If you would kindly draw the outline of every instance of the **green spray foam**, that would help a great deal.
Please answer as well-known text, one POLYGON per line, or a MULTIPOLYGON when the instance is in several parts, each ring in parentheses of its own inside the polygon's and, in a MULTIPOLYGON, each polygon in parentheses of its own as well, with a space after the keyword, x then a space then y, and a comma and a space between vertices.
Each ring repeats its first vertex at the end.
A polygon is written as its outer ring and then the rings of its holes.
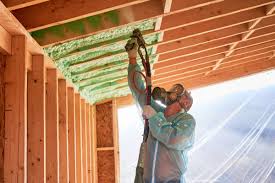
MULTIPOLYGON (((92 71, 77 75, 73 75, 72 77, 72 81, 74 82, 78 82, 82 80, 92 79, 93 78, 101 76, 112 73, 114 73, 122 71, 127 70, 128 66, 128 61, 126 62, 120 62, 113 64, 109 65, 111 66, 106 66, 101 69, 97 69, 92 71)), ((154 55, 150 57, 150 63, 152 64, 155 62, 156 58, 154 55)), ((138 60, 137 62, 141 68, 143 67, 141 61, 142 60, 138 60)))
MULTIPOLYGON (((126 68, 123 70, 118 71, 120 72, 115 72, 107 74, 102 76, 96 77, 91 78, 81 82, 75 84, 81 92, 83 90, 87 90, 91 91, 96 87, 100 86, 102 90, 104 87, 103 83, 104 84, 107 84, 105 83, 116 85, 118 81, 119 82, 121 83, 122 80, 127 78, 128 73, 126 68), (98 84, 101 83, 102 85, 98 84)), ((127 83, 127 80, 126 82, 123 83, 127 83)))
POLYGON ((93 104, 100 101, 113 98, 118 97, 127 96, 130 92, 130 90, 128 86, 121 88, 114 91, 111 91, 99 94, 93 95, 84 95, 85 98, 92 104, 93 104))
MULTIPOLYGON (((121 52, 125 52, 125 48, 124 47, 127 41, 128 40, 124 40, 116 43, 109 44, 91 49, 92 50, 86 50, 80 53, 69 56, 56 60, 56 62, 62 62, 64 65, 69 66, 78 63, 84 62, 88 60, 94 59, 94 58, 106 55, 110 55, 115 54, 121 52)), ((157 43, 159 39, 159 35, 157 32, 156 34, 148 35, 144 37, 145 41, 148 45, 151 45, 157 43)))
POLYGON ((154 25, 156 21, 155 19, 150 19, 144 21, 140 23, 134 24, 130 26, 126 26, 119 28, 102 32, 97 34, 92 35, 85 38, 80 39, 71 41, 46 48, 45 49, 46 53, 52 58, 55 60, 68 54, 79 48, 95 44, 127 35, 129 36, 131 33, 135 28, 139 28, 141 31, 150 30, 154 29, 154 25))
MULTIPOLYGON (((119 54, 107 57, 106 57, 99 59, 93 60, 90 62, 88 62, 68 68, 72 73, 72 74, 76 74, 89 71, 91 69, 102 66, 108 64, 118 61, 127 60, 128 58, 128 54, 125 52, 119 54)), ((149 55, 151 55, 152 51, 152 47, 151 47, 147 50, 149 55)))

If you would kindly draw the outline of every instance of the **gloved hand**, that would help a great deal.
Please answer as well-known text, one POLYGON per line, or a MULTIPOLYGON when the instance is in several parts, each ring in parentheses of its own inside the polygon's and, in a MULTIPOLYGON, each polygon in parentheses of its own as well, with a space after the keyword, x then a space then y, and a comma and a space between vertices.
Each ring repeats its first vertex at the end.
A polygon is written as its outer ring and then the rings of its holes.
POLYGON ((143 116, 147 119, 148 119, 155 115, 156 113, 156 111, 149 105, 145 105, 143 109, 143 116))
POLYGON ((131 58, 136 58, 137 56, 137 51, 138 47, 137 40, 136 38, 130 38, 132 39, 128 40, 126 46, 129 45, 130 47, 133 46, 133 48, 127 51, 128 53, 128 57, 131 58))

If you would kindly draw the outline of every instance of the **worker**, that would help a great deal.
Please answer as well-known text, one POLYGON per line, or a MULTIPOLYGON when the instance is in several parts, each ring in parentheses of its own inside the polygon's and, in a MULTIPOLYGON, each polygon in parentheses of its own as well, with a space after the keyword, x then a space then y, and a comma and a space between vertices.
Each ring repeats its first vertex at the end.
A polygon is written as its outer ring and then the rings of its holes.
POLYGON ((190 93, 180 84, 176 84, 168 91, 162 88, 156 87, 153 89, 152 94, 151 106, 145 105, 146 97, 144 82, 140 73, 141 71, 136 59, 137 55, 137 47, 138 47, 136 38, 133 38, 127 42, 134 45, 133 49, 128 50, 129 63, 128 72, 128 83, 135 100, 142 111, 143 117, 149 119, 149 133, 148 138, 145 144, 144 161, 144 167, 143 182, 148 183, 185 183, 184 173, 186 172, 187 166, 187 151, 192 147, 194 140, 195 119, 191 115, 186 112, 192 107, 193 100, 190 93))

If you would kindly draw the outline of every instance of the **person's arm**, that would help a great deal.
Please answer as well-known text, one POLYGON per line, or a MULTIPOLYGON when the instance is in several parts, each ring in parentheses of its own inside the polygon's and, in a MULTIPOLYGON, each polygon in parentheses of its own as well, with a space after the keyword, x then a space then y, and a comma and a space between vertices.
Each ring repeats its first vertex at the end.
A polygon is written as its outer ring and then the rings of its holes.
POLYGON ((194 140, 194 135, 195 123, 196 125, 194 118, 189 114, 181 114, 175 119, 174 119, 173 123, 167 121, 162 112, 159 112, 149 118, 149 124, 150 130, 153 136, 158 140, 163 143, 169 148, 179 150, 184 150, 189 148, 192 147, 194 140))
POLYGON ((139 72, 141 72, 141 68, 140 67, 137 63, 137 58, 136 60, 137 54, 137 49, 138 45, 137 44, 137 40, 134 38, 133 38, 126 43, 134 46, 133 47, 132 49, 128 51, 129 64, 128 69, 128 84, 130 88, 132 94, 134 98, 138 103, 141 108, 143 108, 145 104, 146 100, 146 98, 145 85, 141 75, 139 72))

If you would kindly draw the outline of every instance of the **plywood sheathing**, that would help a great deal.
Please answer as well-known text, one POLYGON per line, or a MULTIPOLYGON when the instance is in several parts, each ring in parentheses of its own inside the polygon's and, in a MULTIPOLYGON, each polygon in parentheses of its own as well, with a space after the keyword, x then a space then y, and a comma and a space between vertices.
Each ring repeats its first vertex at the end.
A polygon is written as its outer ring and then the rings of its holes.
POLYGON ((97 155, 96 156, 96 165, 97 169, 96 173, 97 181, 104 183, 110 182, 119 183, 119 160, 118 155, 119 157, 118 146, 118 137, 116 113, 117 112, 116 101, 112 100, 113 101, 107 101, 103 103, 97 104, 95 108, 96 120, 96 148, 97 155))
POLYGON ((101 104, 96 106, 96 122, 97 140, 97 148, 108 147, 113 147, 114 145, 113 140, 114 142, 113 135, 113 121, 112 106, 112 102, 106 102, 108 103, 101 104))
POLYGON ((115 182, 115 166, 116 166, 114 162, 115 162, 114 155, 114 151, 112 150, 107 150, 105 151, 99 151, 97 152, 98 162, 98 182, 102 183, 106 183, 115 182))

